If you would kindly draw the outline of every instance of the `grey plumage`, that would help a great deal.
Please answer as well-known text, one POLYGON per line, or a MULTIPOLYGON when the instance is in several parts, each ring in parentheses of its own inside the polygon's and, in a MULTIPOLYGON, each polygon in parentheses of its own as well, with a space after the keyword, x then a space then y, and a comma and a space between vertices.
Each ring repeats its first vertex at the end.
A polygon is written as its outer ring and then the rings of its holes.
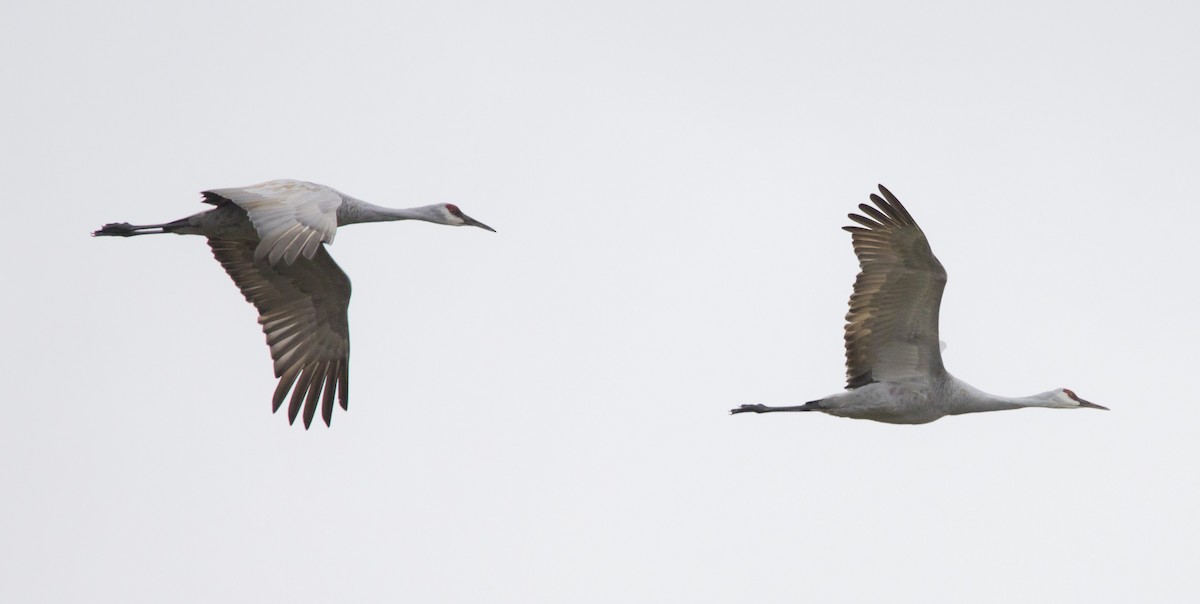
POLYGON ((350 280, 326 251, 339 226, 364 222, 418 220, 454 226, 472 226, 495 230, 469 217, 452 204, 437 204, 407 209, 386 208, 366 203, 324 185, 294 180, 275 180, 247 187, 204 190, 203 200, 215 208, 169 223, 136 226, 125 223, 111 223, 94 232, 93 236, 132 236, 168 233, 205 236, 215 257, 255 309, 272 355, 274 372, 279 381, 272 398, 273 411, 277 411, 291 392, 287 416, 292 423, 303 409, 304 426, 308 429, 319 405, 325 425, 330 425, 335 401, 348 410, 349 332, 347 310, 351 291, 350 280))
POLYGON ((837 416, 891 423, 914 424, 927 423, 948 415, 1029 407, 1070 408, 1105 408, 1077 397, 1073 391, 1061 388, 1026 397, 1005 397, 983 393, 946 372, 942 360, 938 321, 940 305, 947 277, 923 233, 907 210, 892 193, 880 184, 880 194, 869 197, 875 205, 859 204, 862 214, 848 214, 857 225, 842 227, 851 233, 853 246, 860 268, 849 303, 845 329, 847 390, 803 405, 775 407, 757 404, 732 409, 732 413, 808 412, 817 411, 837 416))

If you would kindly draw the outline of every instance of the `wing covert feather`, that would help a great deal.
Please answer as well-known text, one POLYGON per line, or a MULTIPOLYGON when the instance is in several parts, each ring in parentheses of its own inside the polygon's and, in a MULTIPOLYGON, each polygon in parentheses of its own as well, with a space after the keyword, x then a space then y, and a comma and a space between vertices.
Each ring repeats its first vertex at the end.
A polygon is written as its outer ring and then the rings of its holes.
POLYGON ((216 189, 203 192, 210 204, 213 195, 233 203, 245 210, 261 240, 255 251, 255 259, 266 259, 273 265, 281 261, 290 265, 300 257, 312 259, 321 243, 332 243, 337 230, 337 211, 344 198, 337 190, 318 184, 293 180, 274 180, 247 187, 216 189))

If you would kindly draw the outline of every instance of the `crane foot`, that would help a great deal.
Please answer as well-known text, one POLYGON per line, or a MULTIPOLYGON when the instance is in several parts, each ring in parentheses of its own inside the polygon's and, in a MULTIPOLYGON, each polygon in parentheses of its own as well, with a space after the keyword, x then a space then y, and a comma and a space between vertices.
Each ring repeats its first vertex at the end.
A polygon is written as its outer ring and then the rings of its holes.
POLYGON ((742 404, 739 408, 733 409, 729 412, 733 414, 743 413, 747 412, 762 413, 766 411, 767 407, 761 404, 742 404))

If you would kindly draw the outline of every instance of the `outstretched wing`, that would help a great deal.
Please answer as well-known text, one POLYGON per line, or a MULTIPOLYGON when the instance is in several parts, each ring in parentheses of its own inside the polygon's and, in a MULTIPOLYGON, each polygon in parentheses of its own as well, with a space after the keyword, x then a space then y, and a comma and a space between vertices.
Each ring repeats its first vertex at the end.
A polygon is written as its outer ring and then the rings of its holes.
POLYGON ((247 187, 216 189, 202 192, 206 202, 218 205, 224 202, 232 202, 246 211, 261 240, 255 251, 255 259, 267 258, 273 266, 281 259, 290 266, 300 255, 311 260, 322 242, 331 244, 337 231, 337 210, 344 198, 337 190, 318 184, 293 180, 274 180, 247 187))
POLYGON ((255 306, 274 361, 274 373, 280 380, 273 396, 273 411, 277 411, 290 390, 292 391, 288 412, 289 422, 293 422, 303 404, 306 430, 310 425, 320 401, 325 424, 330 425, 336 389, 342 409, 348 409, 348 371, 349 337, 347 311, 351 290, 349 278, 337 265, 324 247, 319 244, 312 257, 289 264, 274 264, 255 256, 255 241, 208 239, 213 253, 248 301, 255 306))
POLYGON ((862 204, 858 207, 866 216, 849 213, 849 218, 863 226, 847 226, 860 267, 851 297, 845 330, 848 388, 852 389, 877 381, 885 381, 936 374, 944 371, 938 339, 938 322, 940 303, 947 278, 945 270, 933 254, 925 236, 909 213, 891 192, 879 185, 883 197, 872 194, 870 198, 876 207, 862 204))

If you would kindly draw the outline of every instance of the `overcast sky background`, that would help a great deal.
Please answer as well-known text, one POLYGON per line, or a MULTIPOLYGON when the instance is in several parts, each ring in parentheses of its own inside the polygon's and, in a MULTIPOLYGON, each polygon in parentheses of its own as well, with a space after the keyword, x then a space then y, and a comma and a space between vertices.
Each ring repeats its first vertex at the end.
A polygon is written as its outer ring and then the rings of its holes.
POLYGON ((1195 371, 1197 168, 1200 157, 1200 9, 1189 3, 557 2, 235 2, 10 2, 0 5, 5 237, 3 376, 9 390, 0 435, 0 601, 818 602, 1184 601, 1200 597, 1195 371), (355 226, 340 233, 330 252, 352 279, 353 405, 308 431, 269 411, 275 380, 255 315, 198 237, 89 238, 102 223, 170 221, 204 209, 198 191, 277 178, 311 179, 377 204, 405 207, 450 201, 500 232, 406 223, 355 226), (843 387, 842 322, 856 267, 844 216, 885 183, 918 219, 950 276, 941 319, 948 369, 984 391, 1019 396, 1066 386, 1113 411, 1030 410, 951 417, 925 426, 895 426, 809 414, 728 416, 738 403, 799 404, 843 387))

